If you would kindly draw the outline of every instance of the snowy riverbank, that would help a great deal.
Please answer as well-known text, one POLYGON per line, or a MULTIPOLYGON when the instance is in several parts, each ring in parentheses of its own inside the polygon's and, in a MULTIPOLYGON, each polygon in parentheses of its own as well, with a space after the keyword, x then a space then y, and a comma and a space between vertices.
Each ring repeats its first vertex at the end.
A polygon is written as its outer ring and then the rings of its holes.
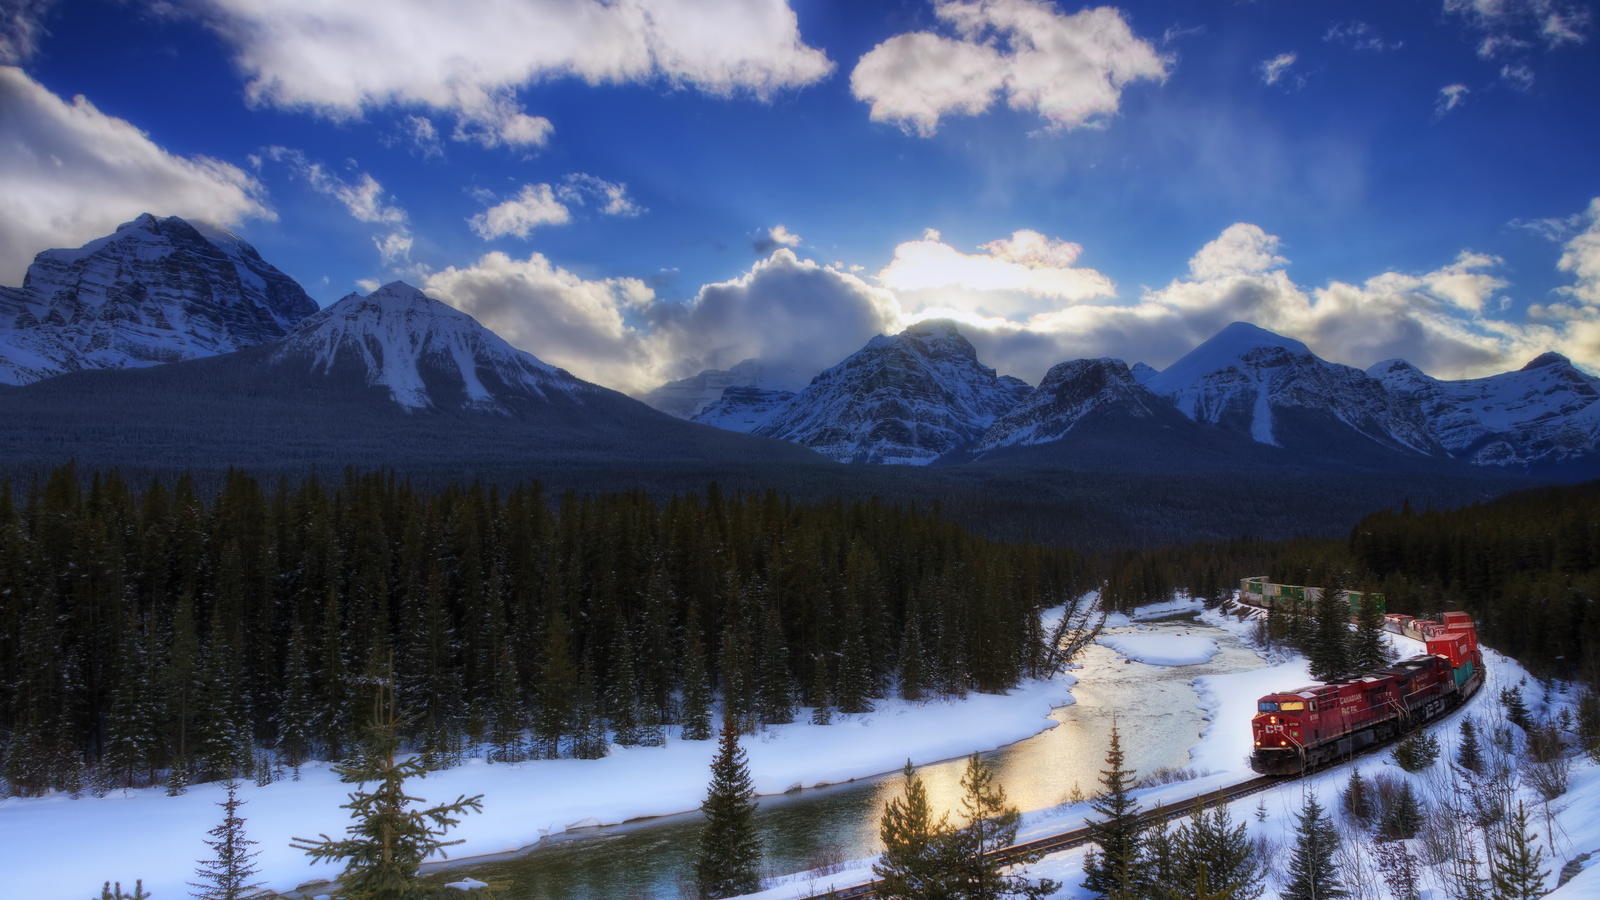
MULTIPOLYGON (((108 879, 129 885, 139 877, 156 900, 186 898, 197 860, 205 856, 204 834, 220 820, 221 785, 204 783, 173 799, 159 789, 131 790, 73 800, 64 795, 0 800, 0 863, 12 892, 38 900, 83 900, 108 879)), ((716 743, 670 740, 665 748, 614 748, 601 760, 557 760, 488 765, 478 758, 408 785, 408 792, 434 802, 483 793, 484 813, 468 816, 450 836, 465 841, 450 850, 451 859, 512 851, 567 829, 694 810, 702 800, 716 743)), ((971 693, 965 700, 916 703, 880 699, 875 713, 836 717, 830 726, 809 725, 804 709, 795 725, 776 726, 744 741, 756 789, 765 795, 895 771, 909 758, 918 765, 1006 745, 1054 727, 1050 709, 1071 703, 1071 674, 1027 683, 1003 696, 971 693)), ((301 780, 241 788, 248 836, 258 842, 260 882, 282 892, 309 881, 334 877, 337 868, 314 864, 288 845, 293 837, 340 836, 348 820, 345 786, 321 764, 302 768, 301 780)))

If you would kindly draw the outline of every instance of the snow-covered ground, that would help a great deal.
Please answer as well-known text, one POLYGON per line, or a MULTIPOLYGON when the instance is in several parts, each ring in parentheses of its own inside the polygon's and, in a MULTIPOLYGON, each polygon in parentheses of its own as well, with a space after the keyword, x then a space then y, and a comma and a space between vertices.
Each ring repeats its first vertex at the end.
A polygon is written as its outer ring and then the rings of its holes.
MULTIPOLYGON (((203 838, 221 819, 222 786, 204 783, 173 799, 159 789, 116 791, 104 797, 9 798, 0 802, 0 871, 13 894, 43 900, 82 900, 108 879, 130 884, 139 877, 156 900, 187 897, 197 860, 209 856, 203 838)), ((489 765, 479 759, 407 784, 408 792, 432 803, 483 793, 483 813, 469 816, 449 835, 465 842, 449 850, 451 859, 515 850, 570 828, 694 810, 703 799, 716 741, 672 741, 664 748, 614 748, 601 760, 558 760, 489 765)), ((909 759, 918 765, 1006 745, 1055 726, 1050 710, 1071 703, 1071 674, 1047 680, 1030 682, 1003 696, 973 693, 961 701, 878 701, 875 713, 836 717, 830 726, 812 726, 804 710, 796 724, 774 727, 744 741, 756 790, 765 795, 896 771, 909 759)), ((349 818, 341 806, 348 790, 324 764, 302 768, 301 780, 242 786, 247 837, 258 842, 260 882, 282 892, 308 881, 335 877, 338 868, 312 862, 288 844, 294 837, 341 836, 349 818)))
POLYGON ((1213 639, 1197 635, 1170 635, 1116 634, 1100 636, 1097 642, 1114 650, 1127 659, 1152 665, 1167 666, 1182 666, 1207 662, 1221 650, 1213 639))

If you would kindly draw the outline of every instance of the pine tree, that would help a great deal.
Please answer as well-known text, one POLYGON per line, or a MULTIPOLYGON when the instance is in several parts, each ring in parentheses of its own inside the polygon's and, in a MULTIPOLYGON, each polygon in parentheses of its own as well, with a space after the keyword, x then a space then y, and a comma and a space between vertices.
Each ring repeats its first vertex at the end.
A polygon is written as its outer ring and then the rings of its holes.
POLYGON ((1147 827, 1143 836, 1139 870, 1145 896, 1153 900, 1178 900, 1174 887, 1180 883, 1180 859, 1178 846, 1167 816, 1158 814, 1147 827))
POLYGON ((1037 861, 1043 854, 1014 857, 1003 862, 993 852, 1013 844, 1021 819, 1018 808, 1007 803, 1003 788, 994 781, 994 771, 975 753, 970 756, 961 782, 963 814, 968 823, 950 835, 948 842, 951 848, 948 854, 956 880, 956 896, 973 900, 1016 897, 1036 900, 1056 892, 1062 885, 1047 878, 1034 883, 1021 874, 1003 871, 1008 867, 1037 861))
POLYGON ((707 798, 700 807, 707 821, 701 833, 694 867, 696 883, 702 900, 715 900, 754 892, 760 889, 760 880, 757 873, 762 853, 754 823, 755 795, 745 754, 739 743, 739 728, 725 717, 718 752, 712 763, 707 798))
POLYGON ((1543 859, 1543 849, 1536 845, 1536 837, 1528 832, 1528 816, 1524 806, 1520 801, 1506 825, 1504 838, 1496 842, 1490 864, 1492 900, 1533 900, 1544 893, 1543 886, 1549 871, 1539 869, 1543 859))
POLYGON ((114 888, 112 882, 108 881, 104 883, 101 894, 98 900, 150 900, 151 895, 143 891, 141 878, 136 883, 135 891, 131 894, 123 892, 120 882, 116 882, 114 888))
POLYGON ((339 878, 338 900, 416 900, 424 895, 417 878, 420 865, 427 857, 455 843, 441 838, 465 813, 481 811, 481 795, 416 810, 409 805, 420 800, 405 794, 405 780, 426 777, 427 767, 416 757, 397 762, 402 724, 394 694, 391 676, 379 682, 373 706, 373 718, 357 756, 333 769, 343 783, 359 785, 342 808, 351 809, 353 823, 346 828, 348 837, 338 841, 321 834, 320 840, 296 838, 293 846, 317 860, 346 861, 339 878), (374 790, 366 790, 367 783, 376 783, 374 790))
POLYGON ((573 756, 578 759, 599 759, 605 757, 609 751, 604 720, 600 717, 595 695, 591 664, 586 661, 581 669, 577 701, 573 707, 572 742, 573 756))
POLYGON ((832 718, 832 709, 830 705, 829 686, 827 675, 826 661, 819 657, 813 664, 813 679, 810 698, 814 708, 811 717, 811 723, 815 725, 830 725, 832 718))
POLYGON ((1342 805, 1346 814, 1363 827, 1371 826, 1376 815, 1371 789, 1360 774, 1359 767, 1354 767, 1346 787, 1341 796, 1342 805))
POLYGON ((1400 790, 1384 811, 1379 830, 1379 839, 1384 841, 1407 840, 1415 837, 1422 824, 1423 812, 1408 779, 1402 781, 1400 790))
POLYGON ((1349 896, 1339 877, 1334 858, 1340 839, 1336 828, 1317 802, 1314 794, 1308 792, 1298 820, 1295 843, 1288 870, 1289 878, 1281 893, 1283 900, 1340 900, 1349 896))
POLYGON ((912 702, 920 700, 925 696, 926 684, 925 669, 918 617, 913 610, 908 609, 908 620, 906 624, 900 659, 900 694, 902 698, 912 702))
POLYGON ((1484 763, 1476 725, 1472 717, 1468 716, 1463 719, 1460 731, 1460 740, 1456 760, 1459 765, 1467 771, 1476 775, 1482 773, 1484 763))
POLYGON ((762 635, 762 653, 757 694, 757 707, 762 724, 789 724, 794 720, 794 685, 790 675, 789 654, 778 612, 774 604, 769 604, 765 614, 762 635))
POLYGON ((1197 800, 1189 821, 1180 827, 1174 839, 1177 881, 1169 894, 1176 897, 1190 897, 1208 900, 1256 900, 1265 889, 1265 869, 1258 859, 1244 823, 1232 824, 1227 805, 1209 809, 1201 798, 1197 800))
POLYGON ((708 740, 712 737, 711 718, 711 698, 704 657, 698 642, 691 637, 689 641, 689 651, 684 668, 683 707, 683 724, 680 737, 685 740, 708 740))
POLYGON ((288 650, 285 660, 283 692, 278 721, 278 739, 277 748, 283 759, 298 773, 299 766, 312 754, 313 685, 306 663, 300 625, 297 618, 292 621, 288 650))
POLYGON ((534 729, 540 756, 546 759, 558 758, 560 751, 560 739, 572 726, 573 709, 572 696, 577 686, 577 674, 572 662, 569 646, 567 621, 557 610, 551 613, 546 623, 543 664, 538 693, 538 708, 534 729))
POLYGON ((1329 583, 1322 589, 1313 607, 1313 622, 1303 648, 1309 660, 1311 676, 1318 681, 1327 682, 1342 680, 1352 674, 1351 634, 1348 627, 1349 611, 1340 579, 1330 578, 1329 583))
POLYGON ((1107 769, 1102 770, 1100 782, 1104 789, 1092 804, 1092 809, 1104 818, 1087 822, 1091 841, 1099 848, 1098 852, 1091 849, 1084 862, 1085 888, 1110 900, 1136 900, 1140 886, 1138 864, 1141 857, 1142 831, 1140 805, 1131 795, 1136 771, 1123 768, 1124 758, 1118 727, 1114 722, 1106 759, 1107 769))
POLYGON ((1351 645, 1352 667, 1353 673, 1368 673, 1384 668, 1393 658, 1385 637, 1383 613, 1371 591, 1362 594, 1356 610, 1356 626, 1351 645))
POLYGON ((1409 735, 1399 743, 1391 754, 1396 763, 1407 772, 1416 773, 1433 766, 1437 760, 1440 749, 1437 738, 1425 731, 1416 731, 1409 735))
POLYGON ((1506 711, 1507 719, 1521 728, 1526 732, 1532 730, 1533 724, 1528 710, 1518 687, 1513 686, 1501 690, 1500 699, 1506 711))
POLYGON ((219 804, 224 810, 223 822, 208 832, 206 843, 213 851, 213 858, 200 862, 196 870, 197 882, 190 883, 194 900, 238 900, 254 892, 259 885, 249 880, 257 872, 253 862, 260 852, 249 849, 258 843, 245 837, 243 817, 239 815, 239 808, 244 802, 237 797, 239 782, 235 777, 226 781, 227 799, 219 804))
POLYGON ((952 832, 947 813, 934 822, 925 786, 908 759, 903 771, 905 782, 904 795, 888 802, 880 819, 880 838, 886 850, 872 868, 879 881, 873 888, 879 900, 943 900, 954 896, 955 887, 949 874, 950 862, 946 857, 952 832))

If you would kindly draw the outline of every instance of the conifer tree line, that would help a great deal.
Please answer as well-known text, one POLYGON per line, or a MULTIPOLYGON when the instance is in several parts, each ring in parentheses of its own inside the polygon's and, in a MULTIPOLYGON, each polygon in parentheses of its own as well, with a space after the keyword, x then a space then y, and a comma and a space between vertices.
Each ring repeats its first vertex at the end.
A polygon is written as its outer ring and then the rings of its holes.
POLYGON ((441 765, 478 746, 493 761, 603 754, 608 743, 656 745, 669 725, 691 739, 711 738, 711 705, 718 700, 742 732, 792 720, 799 705, 817 707, 813 720, 870 709, 874 698, 1004 690, 1046 665, 1038 612, 1080 595, 1092 580, 1081 557, 1068 550, 988 541, 924 511, 864 501, 797 506, 772 492, 726 496, 716 487, 657 503, 642 492, 549 498, 535 482, 504 491, 475 484, 424 495, 391 475, 358 473, 264 486, 244 472, 230 472, 215 497, 200 497, 190 477, 132 487, 113 473, 81 474, 70 464, 21 490, 0 485, 0 773, 12 794, 185 782, 251 774, 262 765, 346 758, 371 715, 373 688, 392 653, 398 699, 411 724, 403 739, 441 765))
POLYGON ((1120 609, 1165 599, 1182 589, 1197 597, 1219 598, 1236 590, 1240 576, 1265 575, 1275 582, 1321 586, 1340 579, 1346 589, 1384 593, 1388 611, 1416 615, 1462 609, 1474 617, 1482 641, 1516 658, 1538 675, 1582 679, 1600 686, 1600 530, 1600 481, 1517 493, 1488 502, 1451 510, 1416 510, 1407 505, 1366 515, 1345 540, 1302 538, 1275 541, 1244 539, 1102 554, 1095 562, 1106 601, 1120 609))

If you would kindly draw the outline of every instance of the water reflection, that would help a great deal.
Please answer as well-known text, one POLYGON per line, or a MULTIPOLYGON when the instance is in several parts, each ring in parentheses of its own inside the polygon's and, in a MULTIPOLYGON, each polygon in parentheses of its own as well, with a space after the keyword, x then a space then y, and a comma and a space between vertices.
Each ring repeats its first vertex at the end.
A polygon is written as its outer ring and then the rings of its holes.
MULTIPOLYGON (((1082 655, 1075 704, 1052 712, 1059 726, 1027 740, 984 754, 1012 802, 1025 812, 1060 804, 1077 786, 1087 794, 1096 788, 1113 720, 1119 724, 1129 765, 1144 773, 1159 767, 1183 767, 1204 723, 1187 680, 1199 675, 1244 671, 1264 664, 1228 633, 1186 621, 1156 624, 1157 633, 1202 633, 1215 639, 1222 651, 1206 663, 1175 668, 1128 663, 1108 648, 1093 646, 1082 655)), ((703 817, 698 811, 565 835, 502 858, 479 858, 451 865, 431 880, 451 880, 467 875, 490 883, 503 900, 600 900, 604 898, 678 898, 689 875, 703 817)), ((857 859, 877 853, 877 820, 884 803, 902 790, 898 772, 849 783, 760 798, 756 820, 766 853, 766 870, 775 875, 811 869, 830 859, 857 859)), ((920 767, 934 810, 959 808, 959 783, 966 761, 956 759, 920 767)))

